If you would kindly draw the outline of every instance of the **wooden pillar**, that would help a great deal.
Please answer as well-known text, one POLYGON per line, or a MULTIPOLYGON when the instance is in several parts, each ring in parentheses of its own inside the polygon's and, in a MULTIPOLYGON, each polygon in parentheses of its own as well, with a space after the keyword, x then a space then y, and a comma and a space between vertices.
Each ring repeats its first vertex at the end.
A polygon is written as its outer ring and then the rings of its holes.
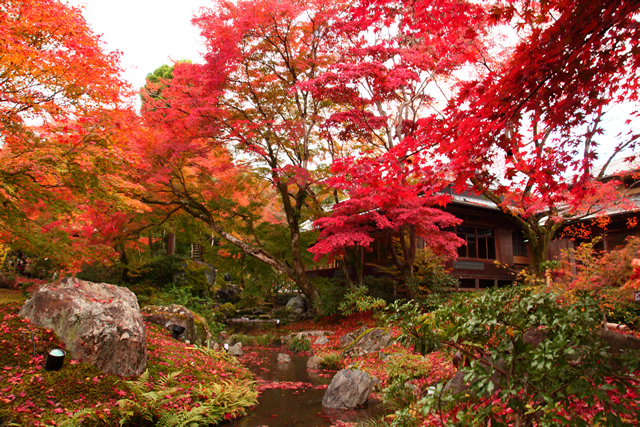
POLYGON ((478 290, 480 289, 479 283, 479 279, 476 278, 475 281, 475 289, 478 290))

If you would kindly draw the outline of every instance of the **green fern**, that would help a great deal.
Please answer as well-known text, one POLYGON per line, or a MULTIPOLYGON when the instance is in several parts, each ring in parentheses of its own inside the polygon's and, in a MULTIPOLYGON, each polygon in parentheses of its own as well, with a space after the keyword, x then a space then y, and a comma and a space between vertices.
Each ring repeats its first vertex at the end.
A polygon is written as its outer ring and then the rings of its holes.
MULTIPOLYGON (((149 425, 164 427, 183 427, 216 424, 230 417, 235 418, 246 414, 246 408, 256 405, 258 393, 255 389, 255 383, 251 381, 229 380, 207 385, 200 384, 188 392, 174 385, 181 372, 174 372, 152 381, 148 370, 136 380, 125 381, 136 397, 118 400, 118 406, 113 412, 119 419, 120 426, 149 425), (176 407, 175 402, 190 402, 183 407, 176 407)), ((76 413, 67 423, 65 427, 76 427, 85 419, 98 421, 98 413, 94 408, 76 413)), ((214 350, 200 349, 208 354, 214 350)))

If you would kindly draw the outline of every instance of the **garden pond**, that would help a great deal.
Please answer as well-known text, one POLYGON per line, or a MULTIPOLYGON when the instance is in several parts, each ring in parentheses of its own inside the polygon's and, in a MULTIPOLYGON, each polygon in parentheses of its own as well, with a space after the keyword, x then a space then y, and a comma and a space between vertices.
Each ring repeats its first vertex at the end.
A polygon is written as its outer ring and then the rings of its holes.
POLYGON ((291 363, 277 363, 277 354, 283 351, 279 348, 258 348, 246 347, 244 355, 237 359, 253 372, 258 382, 258 388, 261 392, 258 405, 250 410, 247 416, 225 424, 226 426, 243 427, 267 426, 271 427, 286 426, 338 426, 344 423, 354 423, 382 416, 384 412, 382 404, 379 400, 372 399, 366 408, 354 410, 340 410, 323 408, 322 401, 325 392, 335 372, 307 369, 308 354, 291 354, 291 363))

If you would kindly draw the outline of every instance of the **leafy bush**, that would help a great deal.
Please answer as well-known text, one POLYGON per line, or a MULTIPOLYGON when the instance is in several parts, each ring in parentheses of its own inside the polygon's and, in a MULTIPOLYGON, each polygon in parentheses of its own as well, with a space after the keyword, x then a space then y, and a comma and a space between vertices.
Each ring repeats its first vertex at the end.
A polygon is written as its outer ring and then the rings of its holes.
POLYGON ((295 316, 294 315, 289 309, 285 307, 281 307, 273 312, 273 318, 281 320, 280 321, 280 325, 285 325, 289 324, 293 320, 295 316))
POLYGON ((440 293, 450 289, 454 289, 459 286, 458 280, 449 274, 445 267, 445 259, 437 255, 429 248, 425 248, 420 254, 414 266, 414 278, 407 283, 407 286, 413 290, 415 294, 421 297, 435 293, 440 293))
POLYGON ((339 310, 343 315, 347 316, 355 312, 361 312, 359 313, 382 308, 386 306, 386 301, 382 299, 371 297, 373 296, 368 295, 368 289, 364 286, 355 286, 350 291, 345 294, 343 302, 339 306, 339 310))
POLYGON ((367 275, 363 277, 363 285, 368 289, 369 295, 375 298, 384 300, 388 303, 392 302, 396 299, 394 295, 394 289, 396 286, 396 280, 387 276, 382 276, 376 277, 367 275))
POLYGON ((311 341, 304 337, 300 337, 294 336, 291 340, 288 345, 288 350, 295 352, 303 352, 311 350, 311 341))
POLYGON ((411 411, 407 411, 408 408, 415 408, 418 398, 413 388, 408 385, 404 382, 393 382, 383 390, 383 401, 386 407, 393 411, 396 411, 393 424, 398 426, 407 427, 420 425, 420 421, 415 410, 411 411))
POLYGON ((314 311, 326 317, 339 314, 339 305, 343 302, 346 291, 344 283, 337 279, 318 278, 314 278, 313 282, 319 292, 319 296, 314 302, 314 311))
POLYGON ((319 366, 324 369, 333 370, 340 370, 343 368, 344 364, 341 353, 330 353, 323 356, 319 362, 319 366))
POLYGON ((640 265, 633 265, 640 256, 640 237, 630 236, 623 247, 609 252, 599 252, 593 247, 598 243, 597 239, 589 243, 583 243, 574 250, 564 252, 559 263, 549 270, 549 289, 560 294, 563 299, 572 300, 577 292, 588 291, 598 294, 602 299, 602 310, 608 321, 640 327, 640 305, 635 302, 633 294, 635 290, 640 290, 640 265))
POLYGON ((259 335, 254 337, 254 345, 261 346, 265 346, 263 347, 269 346, 276 340, 276 336, 272 334, 262 334, 264 335, 259 335))
POLYGON ((390 358, 385 367, 385 369, 391 382, 404 382, 429 376, 431 370, 431 366, 424 357, 418 355, 406 354, 405 354, 390 358))
POLYGON ((217 310, 220 313, 226 318, 232 318, 236 316, 237 314, 237 309, 232 303, 228 302, 219 307, 217 310))
POLYGON ((600 328, 601 316, 600 301, 583 292, 576 292, 574 301, 562 305, 555 294, 536 291, 519 286, 505 289, 489 289, 479 294, 460 299, 429 314, 422 314, 412 305, 395 306, 396 310, 389 318, 398 322, 403 330, 402 340, 416 344, 423 352, 442 347, 449 351, 460 351, 470 362, 470 367, 462 367, 466 382, 475 377, 466 393, 442 395, 443 384, 439 385, 435 393, 421 400, 423 414, 457 412, 457 420, 465 425, 534 425, 594 425, 630 425, 626 421, 637 420, 640 415, 640 408, 630 400, 613 399, 609 391, 616 390, 621 395, 637 386, 633 377, 626 376, 623 372, 635 372, 640 364, 637 358, 623 356, 615 358, 620 368, 614 370, 610 362, 613 358, 595 332, 600 328), (492 374, 498 378, 497 388, 491 378, 492 374), (532 335, 541 341, 538 345, 531 339, 532 335), (597 414, 592 420, 585 413, 597 414), (576 411, 577 404, 582 407, 582 411, 576 411))
POLYGON ((176 276, 184 273, 186 265, 186 257, 182 255, 173 255, 160 258, 144 265, 138 269, 130 271, 126 281, 134 284, 141 283, 149 284, 156 287, 161 288, 174 283, 176 276))
POLYGON ((122 268, 118 266, 106 266, 99 263, 92 264, 86 264, 82 266, 82 270, 76 274, 76 277, 82 280, 93 282, 101 283, 120 284, 122 278, 121 276, 122 268))

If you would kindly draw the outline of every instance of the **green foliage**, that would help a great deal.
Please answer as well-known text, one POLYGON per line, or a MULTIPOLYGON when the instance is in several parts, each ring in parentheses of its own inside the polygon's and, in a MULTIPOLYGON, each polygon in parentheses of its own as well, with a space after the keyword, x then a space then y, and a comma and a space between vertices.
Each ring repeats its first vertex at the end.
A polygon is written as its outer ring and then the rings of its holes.
MULTIPOLYGON (((626 389, 634 387, 630 378, 613 369, 608 361, 613 358, 597 335, 601 320, 600 301, 585 293, 577 293, 575 302, 560 304, 555 294, 536 291, 522 287, 490 289, 478 294, 459 299, 429 314, 423 314, 413 305, 396 306, 392 317, 398 321, 403 330, 402 339, 408 343, 414 343, 422 352, 441 347, 451 351, 461 351, 471 362, 469 367, 464 367, 465 381, 475 378, 467 392, 459 395, 435 393, 421 400, 423 413, 458 408, 457 420, 464 425, 504 425, 512 423, 519 425, 586 425, 575 405, 578 401, 590 408, 599 408, 600 414, 606 413, 606 419, 599 415, 595 421, 603 425, 626 425, 622 418, 629 413, 632 418, 640 415, 640 408, 626 406, 611 398, 609 391, 616 390, 623 395, 626 389), (535 346, 531 339, 531 333, 540 338, 541 343, 535 346), (499 389, 490 379, 492 374, 497 375, 499 389), (510 408, 511 412, 496 410, 496 406, 510 408)), ((617 363, 632 372, 638 368, 639 360, 625 356, 616 359, 617 363)))
POLYGON ((319 362, 319 366, 324 369, 333 370, 340 370, 344 367, 344 362, 342 357, 342 353, 338 352, 334 353, 330 353, 323 356, 319 362))
POLYGON ((430 374, 430 366, 424 357, 417 355, 407 354, 403 354, 390 358, 385 367, 388 377, 391 382, 401 382, 403 383, 414 379, 418 379, 426 377, 430 374))
POLYGON ((279 308, 273 312, 273 318, 278 319, 280 320, 280 324, 284 326, 290 323, 294 320, 295 316, 294 315, 288 308, 284 307, 279 308))
POLYGON ((387 276, 370 276, 368 275, 363 277, 363 284, 369 291, 369 293, 372 297, 385 300, 388 303, 395 301, 394 290, 396 286, 396 280, 387 276))
POLYGON ((269 346, 276 341, 277 337, 275 335, 271 334, 265 334, 261 335, 258 335, 254 337, 254 345, 259 346, 269 346))
POLYGON ((414 291, 417 296, 422 297, 435 293, 440 293, 447 290, 454 289, 459 286, 458 280, 449 274, 445 267, 445 259, 437 255, 429 248, 426 248, 420 252, 414 265, 414 277, 406 282, 407 286, 414 291))
POLYGON ((418 400, 417 396, 412 387, 411 387, 404 382, 392 382, 389 386, 384 389, 383 400, 386 407, 395 412, 395 416, 392 425, 405 427, 416 426, 420 425, 415 412, 411 413, 405 409, 414 407, 418 400))
POLYGON ((105 266, 99 263, 92 264, 85 264, 80 272, 76 274, 76 277, 82 280, 93 282, 101 283, 120 284, 121 280, 121 267, 114 265, 105 266))
POLYGON ((127 279, 130 283, 136 284, 141 283, 148 284, 160 288, 167 286, 174 283, 176 276, 184 273, 185 267, 186 257, 181 255, 166 256, 150 262, 146 264, 135 271, 131 270, 127 279))
POLYGON ((288 350, 295 352, 303 352, 311 350, 311 342, 307 338, 294 336, 291 340, 288 345, 288 350))
POLYGON ((272 334, 267 334, 252 336, 253 335, 238 334, 233 334, 230 338, 233 343, 241 342, 243 346, 268 346, 272 344, 276 340, 276 336, 272 334))
POLYGON ((343 302, 339 306, 339 310, 343 315, 347 316, 355 312, 360 312, 360 313, 372 310, 377 310, 386 306, 386 301, 382 299, 371 297, 373 296, 368 295, 368 289, 364 286, 355 286, 345 294, 343 302))
MULTIPOLYGON (((149 425, 169 427, 216 424, 225 420, 225 414, 231 413, 235 417, 246 414, 246 408, 257 404, 257 393, 249 381, 226 380, 206 385, 199 384, 191 390, 186 390, 175 380, 182 373, 178 371, 172 372, 153 381, 148 370, 136 380, 126 382, 136 397, 118 400, 118 407, 113 411, 121 426, 144 426, 149 425)), ((95 419, 100 412, 97 408, 94 414, 89 415, 88 419, 95 419)))
POLYGON ((334 278, 326 278, 318 277, 311 280, 318 290, 319 296, 314 302, 314 311, 325 317, 339 314, 339 305, 343 302, 346 291, 346 288, 344 284, 341 280, 334 278))
POLYGON ((226 318, 231 318, 236 317, 237 313, 237 309, 236 308, 232 303, 228 302, 219 307, 217 310, 220 313, 226 318))
POLYGON ((606 316, 608 321, 610 322, 628 325, 635 329, 640 329, 640 304, 631 300, 619 300, 611 298, 607 294, 606 297, 607 305, 606 316))

